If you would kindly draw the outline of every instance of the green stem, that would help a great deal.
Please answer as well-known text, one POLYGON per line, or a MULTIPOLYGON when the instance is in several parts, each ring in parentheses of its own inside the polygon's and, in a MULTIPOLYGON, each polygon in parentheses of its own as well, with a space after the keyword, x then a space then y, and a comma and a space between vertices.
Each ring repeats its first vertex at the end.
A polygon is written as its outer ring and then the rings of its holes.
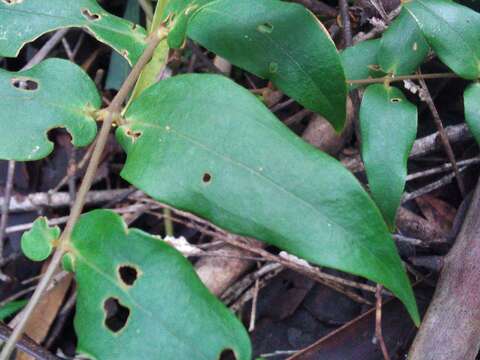
POLYGON ((453 73, 434 73, 430 74, 423 74, 421 75, 417 74, 402 76, 387 76, 379 78, 375 78, 352 80, 346 80, 347 84, 367 84, 396 82, 400 81, 409 80, 430 79, 451 78, 458 78, 459 76, 453 73))
POLYGON ((143 69, 151 59, 157 46, 167 36, 163 28, 160 28, 150 35, 147 43, 147 47, 107 109, 107 114, 97 138, 94 150, 68 219, 66 226, 59 240, 59 244, 45 273, 26 307, 23 312, 21 319, 9 338, 0 354, 0 360, 8 360, 18 340, 22 335, 25 327, 36 306, 47 288, 59 265, 64 255, 68 248, 73 229, 81 214, 86 200, 86 197, 91 187, 103 153, 107 142, 108 137, 114 118, 120 114, 122 106, 128 95, 134 86, 143 69))

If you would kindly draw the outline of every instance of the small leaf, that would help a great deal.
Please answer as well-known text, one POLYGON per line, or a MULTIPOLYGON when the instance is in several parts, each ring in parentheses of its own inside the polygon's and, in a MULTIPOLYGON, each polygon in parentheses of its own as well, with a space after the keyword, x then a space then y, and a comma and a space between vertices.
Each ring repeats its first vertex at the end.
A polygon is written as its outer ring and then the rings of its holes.
POLYGON ((12 301, 0 308, 0 321, 4 321, 9 317, 13 315, 20 310, 27 304, 28 300, 20 300, 16 301, 12 301))
POLYGON ((469 8, 458 4, 450 0, 412 0, 404 2, 403 6, 408 11, 418 24, 428 42, 440 59, 456 73, 460 76, 469 79, 477 79, 480 75, 480 15, 469 8))
POLYGON ((420 29, 415 21, 407 11, 403 8, 400 14, 391 24, 381 38, 381 45, 377 56, 381 68, 388 73, 395 75, 408 75, 415 71, 422 63, 428 55, 429 47, 420 29))
POLYGON ((73 1, 59 0, 0 0, 0 56, 16 57, 23 46, 27 43, 50 31, 60 28, 71 27, 81 27, 87 29, 100 41, 109 45, 132 63, 135 63, 142 53, 146 45, 145 30, 130 22, 112 15, 99 6, 95 0, 77 0, 73 1))
POLYGON ((304 142, 279 121, 256 97, 230 80, 216 75, 184 75, 161 81, 146 90, 131 106, 125 115, 126 123, 117 130, 117 138, 127 153, 127 161, 121 176, 154 198, 180 209, 194 213, 234 233, 257 238, 314 263, 364 276, 385 285, 404 301, 413 318, 419 320, 411 288, 390 235, 377 208, 357 180, 339 162, 304 142))
POLYGON ((464 93, 465 120, 469 128, 476 140, 479 145, 480 143, 480 85, 478 82, 472 84, 468 86, 464 93))
MULTIPOLYGON (((380 40, 376 39, 377 40, 367 40, 346 49, 340 53, 340 58, 346 74, 347 80, 357 80, 370 78, 371 76, 372 67, 378 64, 377 57, 377 53, 380 46, 380 40)), ((349 85, 349 89, 353 90, 361 85, 356 84, 349 85)))
POLYGON ((0 159, 24 161, 37 160, 46 157, 53 149, 53 143, 48 140, 47 133, 51 129, 64 126, 72 136, 72 141, 75 146, 86 146, 93 140, 96 134, 97 128, 93 113, 102 104, 95 85, 80 67, 68 61, 57 59, 49 59, 26 71, 12 72, 0 69, 0 136, 0 159))
POLYGON ((190 263, 179 252, 162 241, 137 229, 128 229, 120 216, 108 210, 96 210, 81 217, 72 234, 71 252, 69 256, 73 259, 78 287, 76 312, 74 324, 78 339, 77 351, 95 359, 107 360, 154 359, 172 360, 183 359, 218 359, 223 349, 232 349, 239 360, 249 360, 251 356, 249 338, 241 323, 222 303, 215 298, 201 282, 190 263))
POLYGON ((42 261, 48 258, 52 251, 54 242, 60 237, 60 228, 57 226, 53 227, 49 227, 46 217, 40 217, 35 220, 31 229, 22 235, 21 244, 22 251, 25 255, 25 256, 34 261, 42 261))
POLYGON ((220 0, 207 2, 193 2, 189 8, 196 7, 191 12, 187 28, 187 35, 193 40, 238 66, 262 78, 271 80, 274 85, 305 107, 322 115, 329 120, 337 131, 342 130, 345 122, 346 112, 346 89, 345 78, 338 53, 327 31, 314 15, 301 5, 275 0, 245 0, 239 1, 220 0))
POLYGON ((393 229, 395 225, 395 218, 404 190, 407 172, 407 160, 416 136, 417 126, 417 108, 407 100, 401 91, 393 87, 386 87, 380 84, 375 84, 368 87, 365 92, 362 101, 360 111, 360 123, 362 143, 362 155, 372 196, 381 210, 388 225, 393 229))

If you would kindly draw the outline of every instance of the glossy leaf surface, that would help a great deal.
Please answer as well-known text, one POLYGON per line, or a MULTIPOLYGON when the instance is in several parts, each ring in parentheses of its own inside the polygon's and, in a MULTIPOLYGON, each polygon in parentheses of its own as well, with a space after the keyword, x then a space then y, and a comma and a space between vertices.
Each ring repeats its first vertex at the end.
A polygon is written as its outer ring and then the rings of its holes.
POLYGON ((411 288, 394 245, 379 211, 354 177, 339 162, 309 145, 295 135, 277 119, 255 96, 226 78, 214 75, 184 75, 162 81, 148 89, 135 101, 125 115, 126 123, 117 130, 117 137, 127 154, 127 162, 121 173, 122 177, 154 198, 180 209, 192 212, 234 233, 258 238, 314 263, 361 275, 385 285, 404 301, 413 318, 419 320, 411 288))
POLYGON ((461 76, 468 79, 474 79, 480 77, 480 14, 467 7, 461 5, 449 0, 413 0, 404 2, 404 7, 417 22, 429 44, 433 49, 441 60, 456 73, 461 76))
POLYGON ((23 233, 21 240, 21 245, 22 251, 25 255, 25 256, 34 261, 42 261, 48 258, 52 251, 54 242, 59 239, 60 233, 60 228, 57 226, 50 228, 45 217, 41 217, 36 219, 31 229, 23 233))
POLYGON ((0 144, 0 159, 24 161, 40 159, 47 156, 53 149, 53 143, 48 140, 47 132, 53 128, 64 127, 72 135, 72 141, 75 146, 86 146, 93 140, 96 134, 97 128, 93 113, 102 104, 94 83, 80 67, 68 61, 57 59, 49 59, 28 70, 17 72, 9 72, 0 68, 0 144))
POLYGON ((428 55, 429 47, 419 27, 416 22, 411 16, 406 9, 402 9, 400 15, 391 23, 386 32, 382 35, 380 48, 377 56, 380 66, 386 72, 395 75, 408 75, 415 71, 422 63, 428 55))
MULTIPOLYGON (((190 3, 190 16, 186 25, 187 36, 236 65, 262 78, 269 79, 281 90, 307 108, 320 114, 330 121, 336 130, 342 130, 346 115, 346 89, 345 78, 338 53, 327 31, 314 15, 301 5, 275 0, 244 0, 240 1, 220 0, 218 1, 194 1, 190 3)), ((186 1, 173 2, 167 10, 174 14, 185 7, 186 1)))
POLYGON ((394 87, 385 87, 382 83, 368 86, 362 100, 360 111, 360 125, 362 141, 362 155, 372 196, 383 213, 384 217, 391 229, 395 227, 395 218, 404 190, 407 172, 407 160, 416 136, 417 126, 417 108, 407 100, 401 91, 394 87))
POLYGON ((156 359, 174 360, 181 359, 218 359, 223 349, 232 349, 240 360, 251 360, 251 351, 248 335, 239 320, 218 300, 208 290, 201 282, 189 261, 176 250, 158 238, 136 229, 128 229, 119 215, 107 210, 96 210, 82 216, 74 229, 69 256, 75 270, 78 287, 76 312, 74 324, 78 339, 77 351, 95 359, 107 360, 156 359))
POLYGON ((0 0, 0 56, 16 57, 23 46, 27 43, 34 40, 43 34, 60 28, 71 27, 81 27, 86 29, 100 41, 109 45, 125 57, 132 63, 136 62, 146 46, 145 35, 145 30, 130 22, 112 15, 99 6, 96 0, 0 0))
MULTIPOLYGON (((347 48, 340 53, 341 62, 345 72, 347 80, 357 80, 371 78, 372 67, 378 65, 377 55, 380 45, 380 40, 376 39, 377 40, 367 40, 353 46, 347 48)), ((348 87, 353 90, 361 85, 353 84, 348 87)))
POLYGON ((480 144, 480 85, 478 82, 472 84, 468 86, 464 93, 465 120, 470 130, 474 136, 478 144, 480 144))

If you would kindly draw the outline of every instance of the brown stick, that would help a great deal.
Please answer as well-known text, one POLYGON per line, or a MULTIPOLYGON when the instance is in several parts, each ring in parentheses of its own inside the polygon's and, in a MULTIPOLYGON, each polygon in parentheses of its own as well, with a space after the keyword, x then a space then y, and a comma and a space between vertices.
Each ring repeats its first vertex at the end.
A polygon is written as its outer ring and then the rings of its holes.
POLYGON ((480 186, 480 181, 475 191, 470 207, 455 244, 446 258, 442 272, 432 301, 409 353, 408 360, 474 360, 480 348, 480 289, 478 285, 480 278, 480 186))
POLYGON ((422 100, 426 102, 432 114, 438 132, 446 154, 449 160, 452 165, 460 191, 463 197, 465 196, 465 188, 461 174, 455 158, 455 156, 444 127, 442 121, 426 84, 424 78, 420 78, 419 81, 422 88, 422 100))

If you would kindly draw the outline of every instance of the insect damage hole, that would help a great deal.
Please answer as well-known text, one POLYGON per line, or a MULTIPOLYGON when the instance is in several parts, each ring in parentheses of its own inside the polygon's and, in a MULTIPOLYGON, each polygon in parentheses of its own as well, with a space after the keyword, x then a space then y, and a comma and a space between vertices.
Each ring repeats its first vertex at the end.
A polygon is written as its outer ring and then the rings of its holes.
POLYGON ((81 9, 81 11, 82 14, 87 20, 92 21, 96 21, 100 19, 101 17, 101 16, 95 13, 92 13, 89 9, 85 8, 81 9))
POLYGON ((212 180, 212 175, 209 173, 207 172, 203 174, 202 178, 202 182, 205 184, 207 184, 211 182, 212 180))
POLYGON ((33 91, 37 90, 39 86, 38 82, 31 79, 25 78, 13 78, 11 81, 12 86, 18 89, 24 90, 33 91))
POLYGON ((223 350, 219 357, 219 360, 233 360, 237 359, 233 350, 229 349, 224 349, 226 350, 223 350))
POLYGON ((393 103, 398 103, 402 101, 402 99, 398 98, 393 98, 389 100, 393 103))
POLYGON ((23 0, 3 0, 1 1, 8 5, 13 5, 18 4, 23 2, 23 0))
POLYGON ((118 332, 124 328, 128 320, 130 314, 130 310, 126 307, 121 304, 118 299, 111 297, 104 301, 105 321, 105 326, 114 333, 118 332))
POLYGON ((121 265, 118 269, 118 273, 120 278, 125 285, 129 286, 133 286, 138 277, 138 272, 136 268, 130 265, 121 265))

